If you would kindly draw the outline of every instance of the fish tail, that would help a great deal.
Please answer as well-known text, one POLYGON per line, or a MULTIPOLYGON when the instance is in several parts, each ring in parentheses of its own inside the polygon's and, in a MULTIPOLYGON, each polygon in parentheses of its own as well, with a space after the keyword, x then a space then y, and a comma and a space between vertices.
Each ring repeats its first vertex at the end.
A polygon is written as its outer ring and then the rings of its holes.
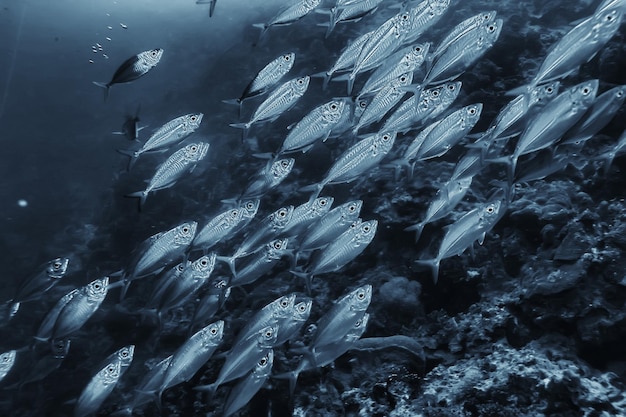
POLYGON ((108 98, 109 92, 109 90, 111 86, 112 85, 108 83, 96 82, 98 81, 93 81, 93 84, 104 89, 104 101, 106 102, 108 98))
POLYGON ((440 259, 434 258, 435 259, 421 260, 415 260, 418 264, 426 266, 430 268, 432 272, 432 275, 434 284, 437 284, 440 263, 440 259))
POLYGON ((603 159, 605 160, 603 170, 604 175, 607 177, 610 171, 610 168, 616 155, 615 156, 615 152, 610 152, 606 155, 605 155, 603 159))
POLYGON ((134 165, 139 155, 136 151, 121 149, 117 149, 117 152, 130 158, 127 168, 127 171, 130 171, 134 165))
POLYGON ((210 3, 209 17, 211 17, 213 16, 216 5, 216 1, 218 0, 211 0, 210 3))
POLYGON ((237 258, 234 256, 229 256, 231 257, 225 256, 217 256, 215 260, 220 261, 227 263, 228 264, 232 274, 235 278, 236 274, 235 261, 237 258))
POLYGON ((293 397, 298 377, 299 377, 299 373, 297 370, 293 370, 288 372, 272 376, 273 379, 288 379, 289 381, 289 392, 291 397, 293 397))
POLYGON ((130 198, 139 198, 139 210, 140 212, 143 208, 148 195, 148 190, 143 190, 145 191, 139 191, 135 192, 125 195, 125 197, 130 198))
POLYGON ((216 382, 214 382, 214 383, 206 385, 200 385, 193 388, 194 390, 203 392, 207 392, 209 393, 209 397, 212 398, 217 390, 218 386, 216 382))
POLYGON ((325 38, 328 38, 333 30, 337 23, 337 21, 338 11, 336 7, 334 7, 330 9, 329 19, 330 18, 329 24, 325 34, 325 38))
POLYGON ((291 273, 297 277, 302 278, 305 280, 307 291, 308 294, 311 295, 312 279, 313 277, 311 273, 307 272, 292 270, 290 270, 291 273))
POLYGON ((415 241, 416 243, 419 239, 425 225, 423 222, 420 222, 408 227, 403 230, 406 231, 415 231, 415 241))
POLYGON ((261 32, 258 39, 257 44, 259 44, 264 38, 270 26, 264 23, 258 23, 251 26, 261 29, 261 32))
POLYGON ((356 79, 356 74, 353 72, 349 74, 349 75, 347 78, 347 94, 350 95, 351 95, 354 85, 355 77, 356 79))

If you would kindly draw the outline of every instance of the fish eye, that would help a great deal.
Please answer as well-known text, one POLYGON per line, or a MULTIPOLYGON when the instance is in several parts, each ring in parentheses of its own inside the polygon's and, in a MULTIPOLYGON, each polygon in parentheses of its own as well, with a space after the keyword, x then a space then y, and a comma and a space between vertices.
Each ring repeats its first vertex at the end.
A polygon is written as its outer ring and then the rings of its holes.
POLYGON ((606 20, 610 22, 612 19, 613 21, 613 15, 610 14, 606 16, 606 20))
POLYGON ((401 16, 402 20, 406 20, 405 21, 409 19, 409 15, 406 13, 405 13, 401 16))
POLYGON ((113 373, 115 371, 115 367, 112 365, 110 365, 107 370, 109 374, 110 373, 113 373))
POLYGON ((196 145, 192 145, 190 149, 194 152, 197 151, 198 147, 196 145))
POLYGON ((494 212, 494 208, 491 206, 489 206, 486 211, 489 213, 493 213, 494 212))
POLYGON ((545 90, 549 93, 552 93, 553 89, 552 87, 549 87, 545 90))
POLYGON ((417 52, 421 52, 422 48, 418 46, 415 48, 416 53, 417 52))
POLYGON ((280 306, 283 307, 287 307, 289 303, 288 302, 287 300, 283 299, 282 301, 281 299, 280 306))
POLYGON ((448 89, 452 91, 453 91, 457 88, 456 87, 454 84, 450 84, 449 86, 448 84, 448 89))
POLYGON ((197 118, 197 116, 193 115, 195 116, 191 116, 190 119, 191 121, 195 121, 197 118))
POLYGON ((622 92, 621 90, 617 92, 616 96, 619 98, 621 98, 623 95, 623 90, 622 92))
POLYGON ((289 162, 287 160, 283 160, 281 163, 282 166, 285 167, 285 168, 289 166, 289 162))
POLYGON ((246 205, 247 210, 248 209, 252 209, 254 208, 254 204, 252 202, 248 202, 246 205))
POLYGON ((486 20, 488 20, 490 18, 489 14, 485 14, 484 16, 483 14, 483 18, 486 20))
POLYGON ((201 262, 202 267, 203 266, 207 266, 208 264, 207 260, 205 259, 204 258, 201 262))
POLYGON ((272 329, 268 329, 265 333, 265 337, 267 338, 271 338, 273 335, 273 331, 272 329))
POLYGON ((99 283, 95 283, 93 286, 94 289, 97 290, 101 289, 101 285, 99 283))
POLYGON ((337 105, 333 103, 333 105, 332 103, 330 107, 332 110, 336 110, 338 106, 337 105))
POLYGON ((356 205, 350 205, 349 207, 349 211, 352 212, 354 212, 356 209, 356 205))
POLYGON ((388 141, 390 139, 390 135, 386 134, 382 136, 382 140, 384 141, 388 141))
POLYGON ((53 267, 54 269, 58 269, 62 266, 61 262, 57 261, 55 263, 54 261, 53 267))
POLYGON ((365 299, 365 293, 364 291, 360 291, 357 293, 357 297, 360 301, 361 300, 365 299))
POLYGON ((435 90, 431 92, 432 96, 437 97, 439 96, 439 91, 437 90, 435 90))
POLYGON ((217 334, 217 329, 214 327, 213 326, 210 330, 210 333, 213 335, 217 334))
POLYGON ((325 206, 327 204, 327 200, 325 199, 321 199, 319 202, 320 205, 325 206))
POLYGON ((184 270, 184 266, 182 264, 178 264, 180 265, 177 265, 177 269, 180 273, 181 272, 184 270))
POLYGON ((279 217, 286 217, 287 213, 287 211, 285 210, 281 210, 278 214, 279 217))
POLYGON ((152 51, 151 55, 153 56, 153 57, 157 55, 157 52, 156 51, 152 51))
POLYGON ((125 350, 121 352, 121 356, 124 358, 128 357, 129 354, 128 351, 125 350))
POLYGON ((402 76, 400 79, 400 81, 404 82, 405 80, 406 82, 407 77, 406 76, 402 76))
POLYGON ((305 312, 306 310, 306 309, 305 305, 302 305, 298 306, 299 311, 301 312, 305 312))
POLYGON ((274 243, 274 248, 276 249, 280 249, 282 245, 280 241, 278 241, 274 243))
POLYGON ((363 227, 363 231, 367 233, 368 232, 370 231, 370 227, 367 225, 363 227))
POLYGON ((230 214, 232 218, 236 218, 238 215, 238 210, 234 209, 235 210, 232 210, 230 214))
POLYGON ((586 95, 590 92, 590 89, 587 87, 586 87, 584 88, 583 88, 582 92, 585 96, 586 95))
POLYGON ((471 108, 470 110, 469 108, 469 112, 472 116, 473 115, 476 113, 476 109, 475 108, 471 108))
POLYGON ((285 55, 284 58, 284 60, 289 61, 290 59, 290 55, 285 55))
POLYGON ((267 363, 268 361, 265 357, 263 358, 259 361, 259 365, 261 366, 265 366, 267 363))

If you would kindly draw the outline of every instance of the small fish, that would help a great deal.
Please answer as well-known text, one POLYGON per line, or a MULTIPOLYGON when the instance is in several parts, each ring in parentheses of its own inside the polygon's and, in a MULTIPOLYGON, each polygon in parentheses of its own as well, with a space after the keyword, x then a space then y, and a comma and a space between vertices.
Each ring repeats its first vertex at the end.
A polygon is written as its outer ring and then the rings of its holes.
POLYGON ((441 243, 437 254, 435 258, 424 260, 417 260, 416 262, 431 268, 434 283, 436 284, 438 280, 439 267, 441 260, 457 255, 461 254, 477 240, 482 244, 485 235, 495 224, 500 217, 500 212, 503 207, 502 200, 496 200, 482 205, 470 211, 454 223, 448 227, 441 243))
POLYGON ((245 140, 247 131, 253 124, 268 121, 272 122, 277 119, 280 115, 293 107, 300 97, 302 97, 309 87, 310 76, 305 76, 290 80, 284 83, 272 92, 266 100, 260 104, 250 120, 245 123, 238 123, 230 124, 231 127, 239 128, 243 129, 243 136, 245 140))
POLYGON ((138 106, 136 111, 134 115, 130 115, 126 116, 126 120, 122 126, 121 131, 111 132, 116 135, 122 135, 126 136, 129 140, 133 141, 137 141, 139 136, 140 131, 146 127, 139 127, 140 117, 139 119, 140 106, 138 106))
POLYGON ((338 22, 355 22, 370 14, 374 13, 383 0, 360 0, 341 4, 337 3, 335 7, 331 8, 329 13, 330 19, 325 36, 327 39, 338 22))
POLYGON ((271 349, 262 357, 250 373, 231 389, 224 404, 222 415, 224 417, 228 417, 234 414, 249 402, 265 383, 272 371, 274 355, 271 349))
POLYGON ((333 197, 328 196, 324 197, 319 197, 312 201, 300 205, 294 208, 293 214, 290 220, 283 230, 281 234, 285 236, 294 236, 298 235, 310 225, 329 211, 334 201, 333 197))
POLYGON ((312 201, 319 196, 319 194, 326 185, 338 183, 348 183, 360 177, 363 173, 377 165, 387 154, 391 149, 394 143, 396 136, 396 132, 379 132, 379 133, 366 137, 345 151, 335 162, 321 182, 312 186, 315 191, 309 200, 312 201))
POLYGON ((114 84, 127 83, 135 80, 146 74, 160 62, 163 54, 163 49, 156 49, 145 51, 131 57, 122 63, 115 72, 111 80, 107 83, 98 82, 94 81, 93 83, 98 86, 105 89, 105 101, 108 97, 109 88, 114 84))
POLYGON ((60 298, 53 308, 50 310, 42 322, 34 338, 40 341, 45 341, 49 340, 52 335, 53 330, 55 323, 64 307, 80 292, 80 288, 76 288, 60 298))
POLYGON ((226 100, 225 103, 230 104, 237 104, 239 107, 239 112, 241 115, 241 107, 244 100, 263 94, 276 84, 280 79, 290 71, 294 64, 296 55, 292 52, 281 55, 270 62, 262 69, 261 69, 245 89, 239 98, 232 100, 226 100))
POLYGON ((145 190, 128 194, 127 197, 134 197, 139 198, 139 205, 140 209, 144 206, 148 193, 171 187, 186 173, 193 171, 198 162, 205 158, 208 152, 209 144, 202 142, 190 144, 173 153, 170 157, 159 166, 153 176, 150 180, 145 190))
POLYGON ((295 162, 295 158, 285 158, 272 161, 271 159, 253 178, 239 199, 247 199, 258 198, 277 186, 284 180, 291 171, 295 162))
POLYGON ((189 114, 178 117, 168 122, 152 134, 139 150, 118 150, 118 152, 130 157, 128 168, 130 170, 139 156, 145 153, 165 150, 170 147, 180 142, 197 130, 203 118, 203 113, 189 114))
POLYGON ((313 277, 325 273, 337 271, 351 261, 361 254, 373 239, 377 229, 378 222, 374 220, 363 222, 357 220, 351 227, 343 233, 333 242, 314 255, 313 259, 309 267, 303 272, 291 271, 297 276, 305 278, 308 292, 311 293, 311 283, 313 277))
POLYGON ((132 362, 134 349, 130 349, 130 355, 125 359, 116 358, 107 364, 94 376, 83 390, 76 404, 74 411, 74 417, 84 417, 96 413, 104 401, 111 393, 117 384, 124 371, 132 362))
POLYGON ((232 345, 235 346, 257 335, 265 327, 273 325, 281 327, 283 322, 287 321, 293 317, 296 297, 295 293, 284 295, 266 305, 251 318, 247 322, 243 329, 240 330, 232 345))
POLYGON ((6 377, 13 367, 17 353, 17 350, 9 350, 11 351, 4 352, 0 354, 0 382, 6 377))
POLYGON ((605 160, 604 171, 605 175, 608 175, 612 163, 616 156, 623 152, 624 149, 626 149, 626 130, 624 130, 620 136, 616 144, 607 151, 600 155, 600 158, 605 160))
POLYGON ((312 299, 306 299, 294 305, 292 315, 283 320, 280 321, 279 332, 276 342, 276 346, 281 345, 296 336, 310 316, 312 305, 312 299))
POLYGON ((260 199, 250 199, 242 202, 239 207, 243 209, 241 222, 236 225, 233 232, 233 235, 237 233, 246 227, 253 220, 257 213, 260 205, 260 199))
POLYGON ((472 176, 450 181, 438 190, 433 200, 432 200, 422 221, 414 225, 408 227, 403 230, 408 231, 414 230, 416 233, 415 241, 417 242, 425 225, 432 222, 440 219, 448 215, 460 201, 464 198, 472 183, 472 176))
POLYGON ((448 10, 450 5, 450 0, 424 0, 415 7, 409 10, 411 24, 405 39, 404 42, 411 43, 418 39, 423 34, 438 22, 448 10))
POLYGON ((71 341, 67 338, 62 340, 55 340, 47 350, 45 354, 37 359, 32 365, 28 372, 20 379, 19 386, 20 391, 27 384, 40 381, 47 377, 60 367, 69 351, 71 341))
MULTIPOLYGON (((235 232, 237 226, 242 222, 245 209, 242 207, 231 208, 217 215, 207 222, 208 223, 197 232, 192 245, 193 249, 201 249, 205 252, 212 247, 235 232)), ((258 203, 256 205, 258 208, 258 203)))
POLYGON ((471 33, 476 29, 488 23, 492 23, 496 16, 496 11, 485 11, 468 18, 454 27, 452 31, 440 42, 438 46, 431 55, 431 60, 439 56, 453 44, 457 42, 461 38, 471 33))
POLYGON ((299 247, 299 251, 317 249, 331 243, 353 224, 358 218, 362 205, 362 200, 354 200, 343 204, 331 210, 317 221, 309 226, 303 234, 304 238, 299 247))
POLYGON ((12 304, 9 318, 12 318, 19 310, 21 303, 36 300, 40 298, 48 291, 56 285, 66 274, 69 263, 69 258, 54 258, 38 268, 39 273, 21 282, 14 297, 7 302, 12 304))
POLYGON ((308 14, 321 4, 321 0, 299 0, 298 2, 283 9, 273 18, 268 22, 264 24, 253 24, 253 26, 262 29, 262 31, 259 40, 263 38, 269 28, 275 26, 289 25, 299 20, 308 14))
POLYGON ((220 320, 203 328, 188 339, 172 356, 172 358, 165 372, 158 391, 159 398, 164 390, 179 384, 190 380, 198 371, 201 367, 205 365, 222 342, 224 325, 224 321, 220 320))
POLYGON ((108 290, 109 277, 104 277, 95 280, 80 289, 64 306, 59 313, 57 318, 54 324, 50 338, 54 340, 64 338, 82 327, 87 321, 99 308, 107 294, 108 290))
POLYGON ((321 139, 325 142, 335 125, 340 121, 346 105, 346 99, 334 99, 329 102, 323 104, 317 107, 310 112, 303 118, 291 129, 278 152, 280 154, 298 151, 306 152, 312 147, 316 140, 321 139))
POLYGON ((337 72, 349 70, 354 64, 360 53, 362 48, 369 39, 373 33, 373 32, 368 32, 360 36, 350 43, 344 48, 332 67, 328 71, 320 73, 313 74, 313 77, 324 77, 323 85, 323 89, 326 89, 331 78, 337 72))
POLYGON ((194 390, 203 391, 209 391, 212 396, 221 384, 228 382, 241 377, 250 372, 261 359, 268 354, 275 344, 278 333, 278 326, 267 326, 250 338, 244 340, 234 346, 227 355, 224 363, 216 380, 212 384, 194 387, 194 390))
POLYGON ((207 289, 196 305, 189 329, 190 333, 195 328, 198 323, 204 323, 213 317, 217 312, 222 307, 229 296, 231 291, 229 286, 230 278, 222 276, 215 279, 209 284, 207 289))

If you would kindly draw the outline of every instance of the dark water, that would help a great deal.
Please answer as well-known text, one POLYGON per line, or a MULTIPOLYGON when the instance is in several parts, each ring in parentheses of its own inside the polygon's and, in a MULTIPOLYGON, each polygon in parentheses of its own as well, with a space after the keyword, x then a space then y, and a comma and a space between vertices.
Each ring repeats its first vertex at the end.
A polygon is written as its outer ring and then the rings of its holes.
MULTIPOLYGON (((284 5, 281 1, 254 2, 218 0, 215 16, 209 19, 208 5, 197 5, 192 1, 34 1, 0 0, 0 22, 0 251, 3 261, 0 297, 10 299, 17 282, 35 273, 39 264, 58 256, 70 257, 69 273, 60 286, 37 303, 25 304, 16 319, 2 328, 1 352, 28 345, 46 312, 67 291, 125 267, 134 248, 147 237, 190 219, 202 224, 224 207, 220 200, 236 197, 265 162, 250 155, 255 152, 272 152, 279 147, 289 127, 317 105, 345 93, 345 83, 333 83, 323 92, 320 79, 312 79, 308 91, 293 109, 273 123, 252 127, 250 134, 259 149, 241 143, 241 132, 228 125, 238 121, 237 109, 221 101, 238 97, 256 72, 280 53, 296 52, 296 63, 286 79, 327 70, 350 40, 374 28, 396 12, 391 1, 358 23, 340 24, 328 39, 324 38, 326 15, 312 14, 290 26, 271 28, 260 43, 253 23, 266 22, 284 5), (209 157, 173 187, 150 194, 141 213, 136 200, 123 195, 145 188, 145 182, 172 152, 143 155, 131 171, 126 171, 127 158, 115 151, 135 146, 123 136, 112 135, 139 106, 143 141, 151 131, 177 116, 202 111, 203 123, 187 141, 210 142, 209 157), (92 81, 108 81, 120 63, 137 52, 159 47, 166 50, 158 66, 136 82, 112 86, 107 102, 92 81)), ((624 220, 623 159, 617 159, 609 177, 601 177, 602 168, 589 165, 581 172, 571 167, 555 179, 528 186, 515 207, 520 213, 538 195, 569 195, 572 201, 565 221, 544 216, 504 216, 473 260, 469 253, 443 262, 438 286, 412 261, 436 250, 445 221, 428 226, 418 245, 403 228, 419 220, 440 183, 444 182, 461 150, 427 164, 410 180, 395 182, 390 171, 374 170, 366 181, 329 187, 322 194, 335 196, 335 206, 354 198, 364 199, 361 217, 380 221, 376 238, 362 255, 335 274, 318 277, 310 323, 315 321, 346 290, 369 282, 374 288, 368 337, 407 334, 423 344, 430 355, 425 363, 411 354, 358 352, 341 358, 334 369, 301 376, 292 404, 285 381, 271 381, 243 415, 296 415, 507 415, 513 407, 495 395, 468 406, 471 389, 455 387, 455 366, 473 369, 472 358, 482 365, 501 366, 488 352, 508 342, 506 356, 555 348, 574 364, 600 379, 612 371, 618 375, 612 386, 623 387, 624 352, 610 346, 626 336, 619 309, 624 307, 623 284, 605 277, 624 273, 620 239, 595 247, 614 261, 597 261, 579 282, 553 297, 519 295, 528 283, 527 268, 555 251, 546 240, 546 223, 554 223, 556 244, 585 210, 598 213, 595 223, 615 226, 624 220), (584 323, 597 323, 583 304, 594 301, 609 325, 588 325, 601 335, 586 337, 584 323), (502 324, 483 323, 495 301, 503 303, 502 324), (459 336, 449 327, 453 320, 466 332, 484 326, 485 335, 459 336), (435 380, 451 392, 448 405, 436 402, 435 380), (587 285, 594 273, 606 280, 587 285), (539 314, 554 319, 549 325, 538 320, 539 314), (546 342, 541 338, 553 336, 567 341, 546 342)), ((134 364, 101 409, 104 416, 122 404, 146 369, 143 363, 166 357, 184 342, 191 307, 173 314, 156 343, 154 326, 115 308, 119 290, 112 290, 100 310, 73 339, 69 357, 55 373, 24 391, 0 391, 0 405, 6 415, 71 415, 72 404, 105 356, 124 345, 136 343, 134 364)), ((485 107, 475 131, 483 131, 508 100, 502 93, 531 79, 548 48, 569 30, 569 23, 592 13, 597 2, 460 0, 420 41, 437 42, 459 21, 484 10, 496 10, 505 25, 495 46, 461 78, 464 87, 453 108, 481 101, 485 107)), ((305 155, 297 154, 295 168, 285 182, 262 200, 259 218, 286 204, 302 204, 309 196, 297 189, 320 180, 332 162, 353 140, 341 138, 321 144, 305 155)), ((305 295, 304 286, 291 275, 284 259, 271 276, 234 294, 218 317, 227 321, 227 342, 252 312, 291 290, 305 295)), ((626 81, 624 25, 602 51, 564 84, 568 87, 588 78, 600 78, 600 92, 626 81)), ((162 415, 201 415, 219 409, 225 393, 210 401, 191 390, 195 384, 213 381, 221 362, 213 360, 191 382, 165 392, 162 415)), ((455 219, 491 192, 490 179, 505 179, 502 171, 492 167, 473 182, 472 192, 455 211, 455 219)), ((583 405, 572 400, 578 391, 565 389, 566 395, 555 394, 556 415, 582 415, 583 405)), ((615 142, 624 128, 622 108, 588 153, 615 142)), ((275 358, 275 367, 283 372, 297 364, 284 348, 275 358)), ((152 290, 148 283, 132 289, 129 300, 139 303, 152 290)), ((611 399, 594 407, 619 416, 621 400, 611 399)), ((247 120, 262 99, 245 101, 242 120, 247 120)), ((238 239, 215 249, 225 256, 236 250, 238 239)), ((553 400, 543 389, 531 388, 542 402, 553 400)), ((586 230, 591 239, 604 242, 603 232, 586 230)), ((563 270, 561 264, 551 264, 541 271, 563 270)), ((509 384, 511 397, 525 390, 509 384)), ((157 415, 156 407, 149 405, 145 415, 157 415)), ((527 384, 543 378, 531 373, 527 384)), ((221 264, 217 273, 228 274, 221 264)))

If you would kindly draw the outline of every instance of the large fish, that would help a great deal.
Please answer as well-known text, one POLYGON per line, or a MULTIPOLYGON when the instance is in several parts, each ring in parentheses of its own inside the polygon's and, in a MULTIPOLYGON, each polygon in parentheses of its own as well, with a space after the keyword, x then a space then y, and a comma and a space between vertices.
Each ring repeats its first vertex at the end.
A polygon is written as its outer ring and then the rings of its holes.
POLYGON ((130 157, 128 169, 132 168, 138 157, 143 154, 149 152, 161 151, 170 147, 180 142, 194 132, 199 126, 203 118, 203 113, 189 114, 178 117, 170 121, 154 132, 142 146, 139 150, 118 150, 118 152, 130 157))
POLYGON ((437 48, 431 53, 431 59, 438 57, 454 43, 464 36, 473 31, 477 28, 484 25, 484 24, 493 22, 496 16, 496 11, 485 11, 468 18, 454 27, 452 31, 439 43, 437 48))
POLYGON ((273 18, 268 22, 264 24, 263 23, 252 25, 263 30, 260 35, 259 40, 264 36, 270 27, 288 25, 299 20, 308 14, 321 4, 321 0, 299 0, 299 1, 283 9, 273 18))
POLYGON ((146 200, 149 193, 159 190, 171 187, 185 174, 192 171, 199 162, 206 157, 209 147, 208 143, 201 142, 199 143, 193 143, 186 146, 173 153, 170 157, 159 166, 153 176, 150 180, 145 190, 128 194, 127 197, 134 197, 139 198, 139 207, 142 208, 146 200))
POLYGON ((145 51, 131 57, 122 63, 115 72, 111 80, 106 83, 93 81, 93 83, 98 86, 105 89, 105 93, 104 98, 107 99, 110 87, 114 84, 127 83, 135 80, 144 75, 159 63, 163 54, 163 49, 158 48, 151 50, 145 51))
POLYGON ((19 310, 21 303, 36 300, 40 298, 48 291, 52 288, 65 276, 69 262, 69 258, 54 258, 38 268, 38 273, 23 281, 19 285, 14 296, 8 303, 12 303, 10 314, 11 319, 19 310))
POLYGON ((276 84, 280 79, 290 71, 294 64, 296 55, 292 52, 289 52, 282 55, 269 62, 264 68, 259 71, 253 79, 247 86, 239 98, 232 100, 225 100, 224 102, 231 104, 237 104, 239 107, 239 111, 241 114, 241 106, 244 100, 263 94, 276 84))
POLYGON ((249 402, 265 383, 272 371, 274 354, 271 348, 257 363, 253 370, 244 378, 231 389, 225 401, 222 414, 223 417, 229 417, 235 413, 249 402))
POLYGON ((520 91, 528 91, 540 84, 545 82, 564 78, 578 70, 581 65, 591 60, 604 45, 612 38, 619 28, 622 20, 623 14, 619 7, 609 7, 597 11, 593 16, 584 20, 574 27, 549 49, 537 73, 528 85, 512 90, 507 94, 516 94, 520 91))

